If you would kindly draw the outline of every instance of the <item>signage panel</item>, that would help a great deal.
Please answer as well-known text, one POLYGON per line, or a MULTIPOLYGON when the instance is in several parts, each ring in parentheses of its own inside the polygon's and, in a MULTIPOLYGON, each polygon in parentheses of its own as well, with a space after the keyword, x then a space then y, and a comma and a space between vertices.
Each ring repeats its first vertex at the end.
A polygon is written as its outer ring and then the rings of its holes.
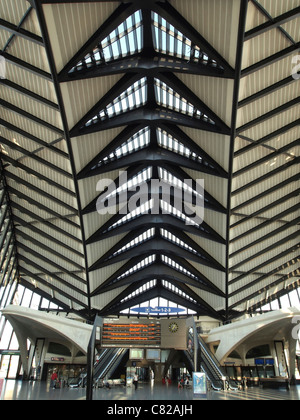
POLYGON ((147 323, 109 324, 105 323, 103 326, 102 337, 102 346, 105 347, 160 347, 161 343, 161 325, 157 321, 152 323, 147 323))
POLYGON ((194 398, 201 399, 207 399, 207 381, 206 374, 204 373, 193 372, 193 384, 194 398))
POLYGON ((138 308, 131 309, 132 313, 133 312, 148 314, 177 314, 181 313, 185 311, 185 309, 183 309, 172 307, 142 307, 138 308))

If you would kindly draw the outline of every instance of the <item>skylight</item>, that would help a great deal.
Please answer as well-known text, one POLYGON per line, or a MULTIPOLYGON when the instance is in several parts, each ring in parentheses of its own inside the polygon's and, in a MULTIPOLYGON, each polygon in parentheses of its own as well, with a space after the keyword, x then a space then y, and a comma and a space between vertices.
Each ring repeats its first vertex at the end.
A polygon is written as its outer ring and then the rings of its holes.
POLYGON ((175 244, 183 248, 196 255, 199 255, 199 253, 187 244, 178 238, 173 234, 168 231, 169 230, 164 229, 160 229, 160 233, 162 237, 175 244))
POLYGON ((145 214, 149 214, 150 210, 154 207, 153 199, 152 199, 138 207, 133 211, 129 213, 115 223, 111 226, 109 227, 107 231, 110 231, 119 227, 120 226, 125 224, 135 219, 140 216, 145 214))
POLYGON ((186 225, 192 226, 196 226, 197 227, 202 229, 200 230, 204 230, 199 223, 198 223, 192 218, 190 218, 174 207, 172 206, 168 203, 162 200, 160 202, 161 209, 162 207, 163 214, 169 214, 176 217, 183 221, 186 225))
POLYGON ((196 300, 192 298, 184 292, 179 289, 171 283, 167 281, 163 280, 162 283, 164 287, 170 290, 176 294, 194 303, 198 303, 197 302, 196 300))
POLYGON ((101 160, 98 164, 91 168, 91 170, 94 170, 116 160, 138 151, 147 147, 150 143, 150 128, 146 127, 141 130, 135 134, 131 137, 124 143, 114 151, 101 160))
POLYGON ((178 178, 170 172, 163 168, 159 167, 159 174, 160 178, 164 180, 167 183, 173 186, 178 189, 182 190, 189 194, 197 196, 202 199, 204 199, 203 195, 202 195, 197 191, 195 190, 189 185, 178 178))
POLYGON ((99 39, 98 43, 95 47, 93 51, 86 55, 76 66, 71 69, 70 73, 92 68, 109 62, 115 60, 139 53, 143 50, 143 30, 142 11, 140 10, 129 17, 103 40, 99 39))
POLYGON ((102 48, 104 56, 106 62, 138 53, 142 51, 143 47, 143 31, 142 12, 138 11, 128 18, 114 31, 106 38, 102 41, 102 48))
POLYGON ((151 239, 155 234, 155 230, 156 229, 152 228, 150 229, 149 229, 128 243, 113 254, 113 258, 114 257, 135 247, 142 243, 143 243, 151 239))
POLYGON ((115 100, 86 123, 85 126, 88 127, 93 124, 95 124, 117 116, 123 113, 130 111, 146 104, 147 102, 147 78, 145 77, 135 83, 118 97, 115 100))
MULTIPOLYGON (((142 11, 141 9, 130 16, 107 36, 103 39, 99 37, 97 44, 79 63, 70 70, 69 74, 91 69, 110 62, 138 54, 142 52, 144 47, 144 25, 142 11)), ((187 37, 155 12, 152 12, 152 20, 153 46, 156 52, 181 59, 198 64, 224 70, 217 62, 209 57, 209 55, 196 45, 187 37)))
POLYGON ((159 146, 165 149, 173 152, 194 161, 206 166, 214 170, 214 166, 210 164, 204 159, 199 155, 194 152, 174 137, 172 136, 164 130, 158 127, 157 134, 158 142, 159 146))
POLYGON ((222 67, 218 65, 216 61, 209 58, 209 56, 178 30, 174 26, 170 24, 163 18, 156 13, 152 11, 152 21, 153 29, 154 47, 157 52, 185 60, 189 62, 193 62, 204 65, 222 69, 222 67))
POLYGON ((149 168, 146 168, 135 176, 122 185, 105 198, 110 199, 115 196, 124 193, 122 192, 130 191, 136 189, 140 185, 145 183, 151 179, 152 177, 153 168, 151 167, 147 167, 149 168))
POLYGON ((163 262, 167 265, 180 272, 194 279, 197 279, 197 277, 190 272, 172 259, 164 255, 161 256, 163 262))
POLYGON ((128 301, 128 300, 145 292, 148 290, 153 288, 156 287, 157 283, 157 280, 151 280, 145 284, 129 295, 125 298, 121 300, 121 303, 128 301))
POLYGON ((199 119, 210 124, 215 125, 214 121, 201 111, 197 109, 194 105, 190 103, 184 98, 176 92, 170 87, 159 79, 155 78, 155 88, 156 100, 158 104, 166 108, 189 116, 195 118, 199 119))
POLYGON ((128 270, 123 274, 117 278, 117 281, 122 279, 139 271, 154 263, 156 260, 156 255, 154 254, 144 259, 134 266, 128 270))

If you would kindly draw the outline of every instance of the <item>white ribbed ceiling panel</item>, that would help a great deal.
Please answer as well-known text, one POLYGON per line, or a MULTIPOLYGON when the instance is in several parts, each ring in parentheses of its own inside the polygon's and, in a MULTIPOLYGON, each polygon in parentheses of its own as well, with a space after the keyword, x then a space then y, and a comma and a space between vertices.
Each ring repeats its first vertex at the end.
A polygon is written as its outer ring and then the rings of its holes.
POLYGON ((81 315, 91 320, 97 312, 102 316, 115 315, 160 298, 178 304, 199 315, 208 315, 226 322, 246 311, 251 312, 299 286, 299 143, 300 85, 292 61, 299 51, 299 0, 213 0, 123 1, 2 0, 0 7, 0 58, 5 61, 6 75, 0 82, 0 121, 1 167, 10 201, 20 281, 69 310, 81 311, 81 315), (114 192, 117 196, 114 213, 97 213, 97 200, 106 190, 98 188, 102 180, 116 181, 114 192), (193 215, 175 199, 179 191, 190 191, 197 206, 193 215), (201 223, 195 216, 203 216, 196 181, 204 179, 204 219, 201 223), (154 179, 170 189, 169 202, 152 183, 154 179), (127 182, 118 177, 122 171, 127 171, 127 182), (127 204, 135 205, 121 214, 127 204), (133 197, 144 188, 146 194, 133 197), (127 198, 118 194, 127 190, 127 198))
POLYGON ((51 300, 59 301, 67 310, 73 300, 78 309, 88 309, 89 305, 87 283, 81 230, 76 191, 58 100, 39 23, 35 9, 26 1, 1 1, 0 15, 3 20, 0 38, 1 46, 0 54, 5 60, 5 77, 0 80, 1 100, 1 143, 2 159, 14 224, 14 236, 16 241, 19 279, 25 285, 51 300))

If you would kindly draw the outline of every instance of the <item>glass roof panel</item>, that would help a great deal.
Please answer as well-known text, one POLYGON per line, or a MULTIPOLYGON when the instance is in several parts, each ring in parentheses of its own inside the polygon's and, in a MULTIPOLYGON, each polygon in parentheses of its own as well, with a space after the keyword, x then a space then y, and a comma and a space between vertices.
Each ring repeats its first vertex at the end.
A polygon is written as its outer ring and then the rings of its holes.
MULTIPOLYGON (((194 226, 201 229, 201 230, 205 231, 206 230, 200 224, 196 222, 196 220, 187 216, 177 209, 165 201, 161 200, 160 205, 162 209, 163 214, 169 214, 177 218, 178 218, 185 223, 190 226, 194 226)), ((209 232, 206 231, 208 234, 209 232)))
POLYGON ((137 175, 130 179, 110 194, 107 197, 107 199, 110 199, 115 196, 122 193, 127 191, 131 191, 135 188, 136 188, 140 185, 145 183, 151 179, 152 175, 153 168, 152 167, 148 167, 143 170, 137 174, 137 175))
POLYGON ((108 228, 104 233, 108 231, 108 232, 118 228, 119 227, 137 218, 142 215, 149 214, 151 209, 153 208, 153 200, 150 200, 146 203, 145 203, 138 207, 134 210, 126 215, 108 228))
POLYGON ((130 294, 125 298, 121 300, 121 303, 125 302, 130 299, 143 293, 148 290, 153 288, 156 287, 157 283, 157 280, 155 279, 148 282, 141 287, 137 289, 137 290, 130 294))
POLYGON ((184 292, 168 281, 163 280, 162 283, 164 287, 181 296, 194 303, 197 303, 196 300, 195 300, 188 295, 184 292))
POLYGON ((162 237, 171 242, 190 252, 196 254, 194 255, 199 255, 199 253, 187 244, 178 238, 173 234, 167 230, 165 229, 160 229, 160 233, 162 237))
POLYGON ((197 279, 197 277, 189 271, 186 269, 169 257, 164 255, 161 256, 163 262, 167 265, 176 270, 182 273, 191 278, 196 279, 197 279))
POLYGON ((162 180, 178 189, 180 189, 188 193, 189 194, 197 196, 202 200, 205 198, 197 191, 192 188, 191 185, 188 185, 187 180, 184 182, 182 181, 170 172, 163 168, 159 167, 159 175, 162 180))
POLYGON ((93 68, 106 63, 129 56, 140 53, 143 48, 143 28, 142 13, 141 10, 136 12, 128 18, 104 39, 99 39, 98 43, 95 47, 93 51, 86 55, 76 66, 71 69, 69 73, 73 73, 75 72, 93 68))
POLYGON ((208 167, 211 169, 215 169, 215 167, 204 159, 204 158, 193 151, 188 147, 171 135, 164 130, 158 127, 157 134, 158 142, 159 146, 165 149, 181 155, 182 156, 208 167))
POLYGON ((163 18, 156 13, 152 11, 152 21, 153 29, 154 47, 157 52, 185 60, 189 62, 194 62, 199 64, 216 68, 223 69, 215 60, 210 59, 208 55, 197 46, 188 38, 163 18))
POLYGON ((139 271, 152 264, 156 261, 156 255, 154 254, 144 259, 134 266, 121 275, 117 278, 117 281, 122 279, 130 275, 139 271))
POLYGON ((191 117, 196 118, 212 125, 216 123, 203 112, 199 110, 192 104, 188 102, 185 98, 181 96, 165 83, 159 79, 155 78, 155 90, 156 100, 159 105, 171 110, 187 115, 191 117))
POLYGON ((88 127, 93 124, 99 123, 101 122, 117 116, 121 114, 132 110, 141 107, 147 103, 147 78, 145 77, 136 82, 130 87, 126 90, 110 104, 106 106, 106 108, 102 110, 85 124, 85 127, 88 127))
POLYGON ((94 170, 114 161, 122 158, 128 155, 136 152, 147 147, 150 143, 150 127, 144 128, 134 135, 108 155, 98 162, 98 164, 92 167, 91 170, 94 170))
POLYGON ((158 142, 159 146, 167 150, 180 154, 180 155, 193 160, 200 163, 203 163, 203 158, 192 151, 182 143, 168 133, 164 130, 160 128, 157 129, 157 134, 158 142))
POLYGON ((151 228, 146 231, 138 236, 128 243, 121 248, 112 255, 115 256, 119 255, 124 252, 128 251, 128 250, 138 246, 139 245, 149 240, 154 237, 155 233, 155 229, 153 228, 151 228))

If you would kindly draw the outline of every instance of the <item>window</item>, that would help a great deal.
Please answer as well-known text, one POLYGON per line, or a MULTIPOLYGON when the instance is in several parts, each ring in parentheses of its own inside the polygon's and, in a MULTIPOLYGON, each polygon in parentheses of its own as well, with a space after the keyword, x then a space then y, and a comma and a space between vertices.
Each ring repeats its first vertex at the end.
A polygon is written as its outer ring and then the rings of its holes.
POLYGON ((156 261, 156 256, 155 254, 153 255, 148 257, 144 259, 140 262, 134 266, 130 269, 125 272, 125 273, 118 277, 116 281, 120 280, 126 277, 143 269, 152 264, 156 261))
POLYGON ((126 90, 110 104, 106 108, 102 110, 85 124, 85 127, 88 127, 93 124, 100 123, 106 120, 117 116, 125 112, 127 112, 140 107, 146 104, 147 100, 147 79, 146 77, 134 83, 131 87, 126 90))
POLYGON ((164 229, 160 229, 160 233, 162 237, 171 242, 182 248, 183 248, 188 251, 195 254, 195 255, 199 255, 198 252, 181 240, 177 238, 174 234, 170 233, 168 230, 164 229))
POLYGON ((162 260, 165 264, 178 271, 194 279, 196 279, 198 278, 185 268, 180 265, 180 264, 176 262, 172 259, 171 258, 164 255, 162 255, 162 260))
POLYGON ((150 128, 146 127, 141 130, 137 133, 131 137, 124 143, 114 151, 101 160, 98 164, 91 168, 92 171, 116 160, 136 152, 147 147, 150 143, 150 128))
POLYGON ((154 237, 155 232, 155 228, 151 228, 131 241, 113 254, 113 256, 116 256, 129 250, 130 249, 135 247, 142 243, 143 243, 149 240, 153 237, 154 237))
POLYGON ((155 12, 152 12, 152 21, 153 29, 154 47, 157 52, 188 61, 216 68, 223 69, 215 60, 210 59, 208 55, 203 51, 182 33, 155 12))
POLYGON ((132 55, 136 54, 142 51, 143 47, 143 31, 142 12, 138 11, 129 17, 103 40, 99 39, 98 43, 95 47, 93 51, 88 54, 74 67, 73 67, 69 73, 71 74, 77 71, 87 70, 112 61, 132 55))

